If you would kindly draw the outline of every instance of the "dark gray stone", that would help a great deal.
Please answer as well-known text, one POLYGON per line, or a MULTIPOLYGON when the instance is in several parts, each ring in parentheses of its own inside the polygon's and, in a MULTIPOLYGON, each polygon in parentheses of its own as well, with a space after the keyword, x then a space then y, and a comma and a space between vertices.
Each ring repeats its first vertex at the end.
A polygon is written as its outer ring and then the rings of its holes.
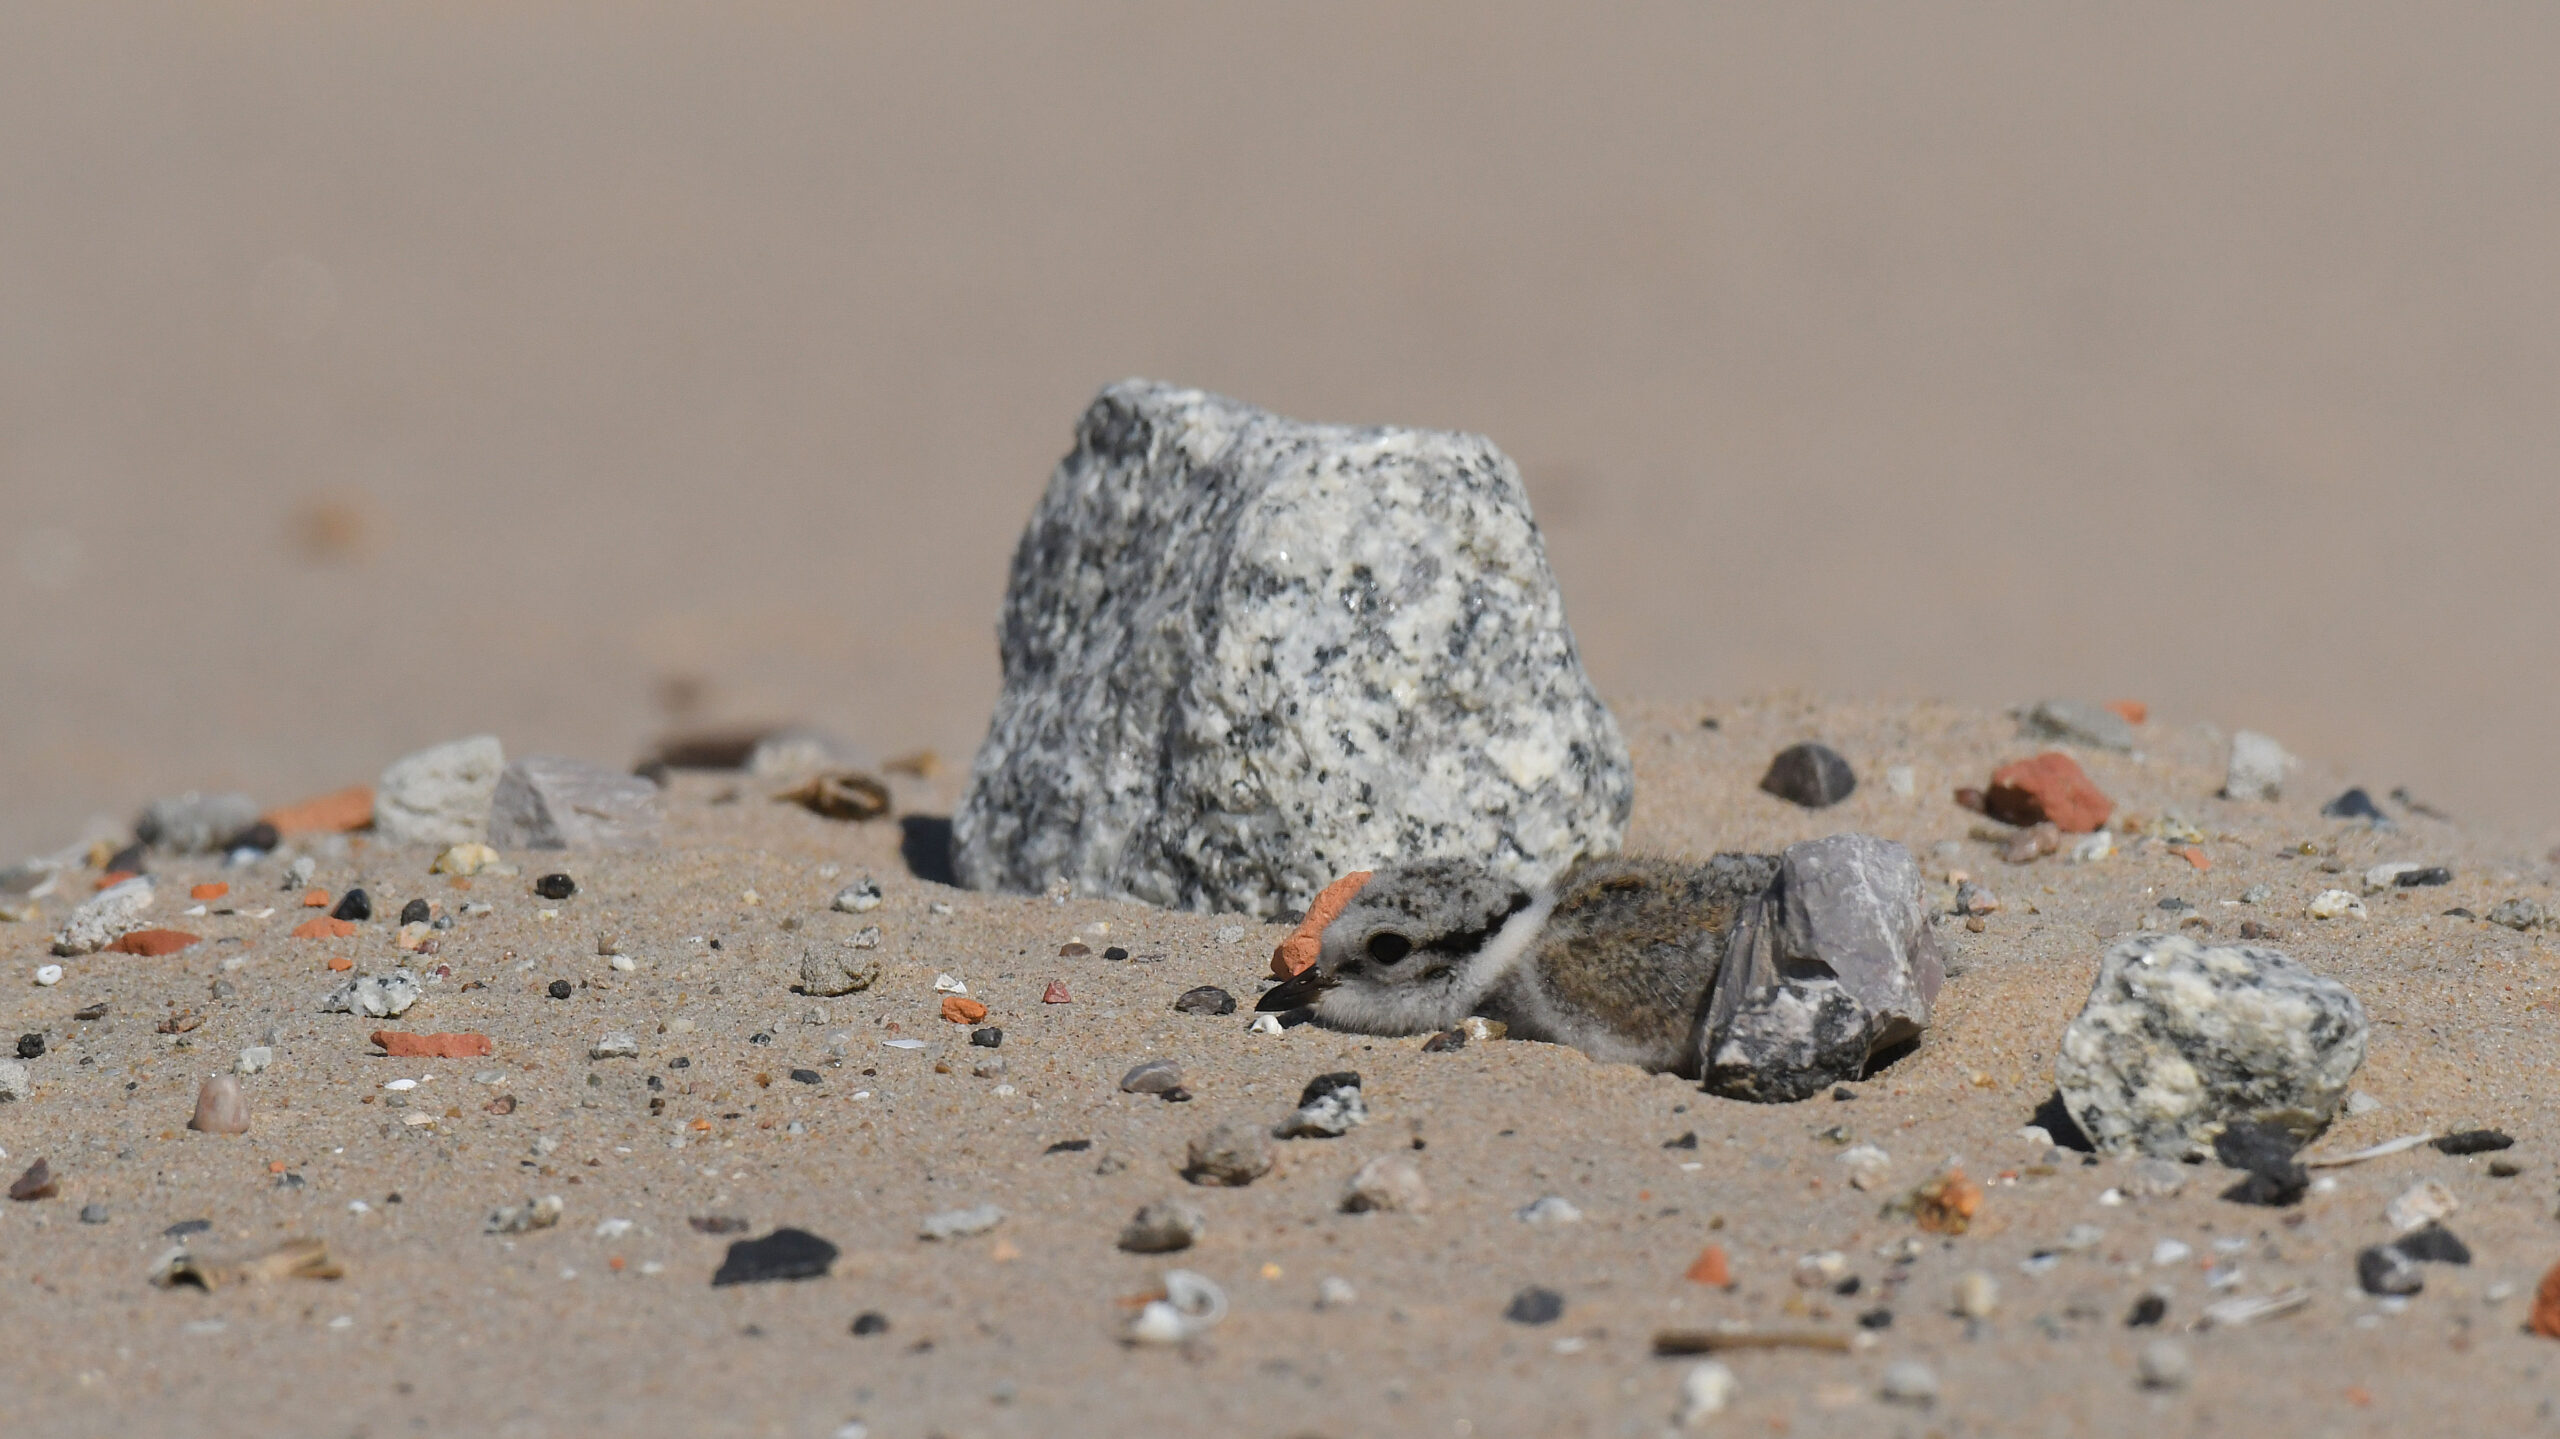
POLYGON ((1176 1012, 1214 1016, 1232 1014, 1237 1010, 1237 1001, 1230 992, 1215 986, 1200 986, 1186 991, 1175 1000, 1172 1007, 1176 1012))
POLYGON ((1944 975, 1944 959, 1921 902, 1918 867, 1903 845, 1853 833, 1801 843, 1784 850, 1767 891, 1745 903, 1735 922, 1704 1021, 1705 1088, 1728 1097, 1769 1103, 1799 1100, 1861 1076, 1876 1054, 1915 1039, 1925 1030, 1944 975))
POLYGON ((1119 1086, 1124 1092, 1150 1094, 1167 1094, 1182 1087, 1183 1073, 1178 1063, 1167 1057, 1143 1061, 1126 1072, 1119 1086))
POLYGON ((2391 1247, 2412 1261, 2466 1265, 2471 1264, 2473 1256, 2469 1247, 2440 1222, 2431 1221, 2393 1241, 2391 1247))
POLYGON ((258 805, 245 794, 188 794, 153 801, 136 821, 134 836, 146 846, 181 853, 204 853, 222 848, 226 840, 255 824, 259 818, 258 805))
POLYGON ((1359 1074, 1345 1071, 1318 1076, 1304 1087, 1298 1109, 1274 1131, 1280 1138, 1339 1137, 1367 1119, 1359 1074))
POLYGON ((1504 1311, 1505 1319, 1515 1323, 1534 1326, 1552 1323, 1561 1318, 1566 1306, 1563 1296, 1555 1291, 1540 1286, 1530 1286, 1517 1291, 1504 1311))
POLYGON ((1076 893, 1267 917, 1303 905, 1338 874, 1383 863, 1458 855, 1529 885, 1550 881, 1578 857, 1615 851, 1632 805, 1632 770, 1619 731, 1585 675, 1515 466, 1484 438, 1459 434, 1302 424, 1196 390, 1131 380, 1106 388, 1084 415, 1016 550, 999 635, 1005 684, 954 823, 955 871, 969 887, 1034 892, 1064 880, 1076 893))
POLYGON ((2423 1287, 2424 1279, 2415 1262, 2392 1245, 2376 1245, 2361 1251, 2356 1259, 2359 1284, 2366 1293, 2382 1296, 2403 1296, 2418 1293, 2423 1287))
POLYGON ((1773 759, 1759 786, 1763 791, 1808 808, 1823 808, 1845 799, 1854 791, 1857 781, 1849 762, 1834 750, 1815 742, 1802 742, 1782 751, 1773 759))
POLYGON ((644 847, 657 842, 660 788, 645 778, 572 759, 538 755, 521 758, 508 765, 495 787, 488 816, 488 842, 499 849, 540 850, 644 847))

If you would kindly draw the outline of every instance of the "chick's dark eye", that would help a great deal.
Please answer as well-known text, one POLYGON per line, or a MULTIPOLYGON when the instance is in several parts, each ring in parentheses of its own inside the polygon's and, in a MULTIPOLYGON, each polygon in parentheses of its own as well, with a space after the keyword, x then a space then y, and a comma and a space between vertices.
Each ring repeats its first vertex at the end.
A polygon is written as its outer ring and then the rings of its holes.
POLYGON ((1393 964, 1407 955, 1412 947, 1410 940, 1403 935, 1392 932, 1382 932, 1371 937, 1365 947, 1367 955, 1373 960, 1382 964, 1393 964))

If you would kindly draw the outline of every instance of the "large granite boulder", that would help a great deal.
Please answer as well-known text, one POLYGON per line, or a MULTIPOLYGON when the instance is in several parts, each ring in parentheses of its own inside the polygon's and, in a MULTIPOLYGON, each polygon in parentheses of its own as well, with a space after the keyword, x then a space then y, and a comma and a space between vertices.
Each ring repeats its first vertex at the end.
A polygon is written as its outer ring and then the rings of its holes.
POLYGON ((1708 1006, 1701 1041, 1705 1088, 1727 1097, 1760 1102, 1791 1102, 1860 1076, 1872 1060, 1921 1036, 1944 978, 1944 960, 1922 900, 1918 867, 1905 846, 1869 835, 1843 834, 1789 846, 1776 861, 1774 879, 1738 913, 1708 1006))
POLYGON ((2303 1143, 2321 1133, 2343 1104, 2366 1049, 2368 1020, 2355 994, 2333 979, 2312 972, 2276 950, 2254 946, 2207 946, 2184 936, 2144 934, 2126 938, 2107 952, 2086 1005, 2065 1029, 2056 1060, 2056 1087, 2073 1118, 2100 1151, 2181 1159, 2209 1155, 2225 1129, 2242 1122, 2281 1129, 2303 1143))
POLYGON ((1303 905, 1336 875, 1395 861, 1464 856, 1530 885, 1549 880, 1580 856, 1614 851, 1631 809, 1632 773, 1623 740, 1584 672, 1515 466, 1486 439, 1464 434, 1303 424, 1201 391, 1131 380, 1106 388, 1088 410, 1017 547, 1000 628, 1004 686, 954 824, 956 873, 968 887, 1036 892, 1062 880, 1079 893, 1266 916, 1303 905))

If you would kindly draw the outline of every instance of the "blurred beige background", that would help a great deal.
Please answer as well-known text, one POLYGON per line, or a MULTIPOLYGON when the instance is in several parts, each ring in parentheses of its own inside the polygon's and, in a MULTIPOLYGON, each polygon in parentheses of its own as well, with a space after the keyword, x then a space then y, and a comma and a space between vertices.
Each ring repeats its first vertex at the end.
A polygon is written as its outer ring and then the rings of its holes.
POLYGON ((2006 703, 2047 693, 2146 698, 2163 720, 2266 727, 2299 751, 2533 837, 2560 821, 2547 565, 2560 524, 2560 9, 2526 6, 1490 6, 18 5, 0 17, 0 857, 68 841, 80 821, 182 786, 244 786, 273 801, 363 778, 408 748, 485 727, 510 745, 630 760, 689 691, 695 717, 804 717, 892 751, 926 744, 965 759, 995 688, 991 626, 1013 537, 1092 390, 1128 373, 1205 385, 1302 417, 1488 432, 1524 465, 1589 663, 1611 696, 1713 699, 1779 688, 2006 703))

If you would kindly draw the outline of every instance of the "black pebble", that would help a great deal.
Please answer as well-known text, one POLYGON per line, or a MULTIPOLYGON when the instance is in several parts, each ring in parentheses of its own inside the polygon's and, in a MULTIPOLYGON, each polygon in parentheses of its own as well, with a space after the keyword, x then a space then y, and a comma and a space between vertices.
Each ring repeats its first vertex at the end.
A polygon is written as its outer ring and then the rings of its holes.
POLYGON ((554 873, 540 876, 533 887, 539 897, 556 901, 568 899, 577 892, 576 882, 566 873, 554 873))
POLYGON ((2167 1306, 2166 1299, 2157 1294, 2147 1294, 2139 1299, 2128 1314, 2125 1322, 2128 1327, 2147 1327, 2159 1324, 2166 1314, 2167 1306))
POLYGON ((1003 1032, 1000 1027, 989 1026, 971 1030, 969 1041, 972 1046, 994 1049, 1001 1046, 1003 1039, 1003 1032))
POLYGON ((1215 986, 1200 986, 1186 991, 1175 1000, 1172 1006, 1175 1012, 1220 1016, 1235 1013, 1238 1002, 1230 992, 1215 986))
POLYGON ((1114 946, 1104 949, 1103 958, 1108 961, 1126 961, 1129 957, 1129 951, 1123 947, 1114 946))
POLYGON ((28 1033, 20 1036, 16 1044, 17 1055, 23 1059, 32 1059, 41 1057, 46 1051, 46 1041, 43 1033, 28 1033))
POLYGON ((851 1325, 851 1333, 857 1337, 871 1337, 887 1332, 890 1326, 886 1316, 876 1311, 866 1311, 856 1316, 851 1325))
POLYGON ((106 867, 107 872, 120 872, 139 873, 144 872, 146 851, 143 845, 136 843, 119 850, 109 860, 106 867))
POLYGON ((568 980, 553 980, 548 987, 549 996, 556 1000, 565 1000, 571 997, 573 990, 572 984, 568 980))
POLYGON ((1851 1275, 1837 1282, 1833 1287, 1833 1294, 1840 1296, 1852 1296, 1860 1292, 1862 1285, 1862 1276, 1851 1275))
POLYGON ((1825 808, 1848 797, 1856 788, 1856 778, 1848 762, 1835 751, 1817 742, 1803 742, 1782 751, 1774 758, 1760 783, 1761 790, 1808 808, 1825 808))
POLYGON ((1855 1091, 1846 1086, 1837 1086, 1832 1090, 1831 1097, 1835 1102, 1846 1102, 1855 1100, 1857 1096, 1855 1091))
POLYGON ((2454 907, 2443 912, 2443 917, 2457 917, 2469 920, 2476 920, 2477 916, 2466 908, 2460 907, 2454 907))
POLYGON ((2389 818, 2363 788, 2351 788, 2324 805, 2321 812, 2324 817, 2340 819, 2363 819, 2379 824, 2389 824, 2389 818))
POLYGON ((1697 1134, 1693 1131, 1688 1131, 1675 1139, 1664 1141, 1661 1147, 1666 1149, 1697 1150, 1699 1142, 1697 1134))
POLYGON ((1339 1089, 1358 1090, 1361 1086, 1361 1078, 1357 1072, 1343 1071, 1320 1075, 1309 1081, 1302 1091, 1297 1107, 1304 1108, 1339 1089))
POLYGON ((2447 885, 2453 880, 2453 873, 2448 867, 2435 866, 2412 871, 2403 872, 2394 879, 2398 887, 2409 888, 2447 885))
POLYGON ((2300 1142, 2289 1132, 2276 1126, 2242 1122, 2230 1125, 2215 1141, 2215 1156, 2227 1167, 2247 1171, 2249 1177, 2220 1196, 2233 1202, 2279 1208, 2298 1202, 2310 1182, 2307 1170, 2293 1158, 2300 1142))
POLYGON ((672 1070, 680 1070, 689 1068, 690 1064, 689 1057, 679 1056, 669 1061, 667 1067, 672 1070))
POLYGON ((431 906, 424 898, 416 898, 407 902, 400 911, 399 922, 403 925, 428 922, 431 916, 431 906))
POLYGON ((346 891, 332 912, 332 918, 343 921, 369 921, 373 915, 370 897, 364 889, 357 887, 346 891))
POLYGON ((1071 1153, 1085 1152, 1092 1148, 1092 1141, 1088 1139, 1068 1139, 1052 1143, 1044 1150, 1044 1154, 1071 1153))
POLYGON ((2401 1237, 2390 1246, 2412 1261, 2466 1265, 2472 1261, 2472 1254, 2467 1245, 2439 1222, 2431 1222, 2401 1237))
POLYGON ((1861 1328, 1869 1330, 1880 1330, 1892 1327, 1894 1319, 1893 1312, 1888 1308, 1879 1308, 1862 1313, 1856 1319, 1861 1328))
POLYGON ((760 1031, 750 1036, 750 1043, 759 1046, 771 1046, 775 1041, 775 1035, 770 1031, 760 1031))
POLYGON ((225 850, 233 851, 246 849, 262 853, 274 850, 281 841, 280 833, 273 824, 262 820, 252 824, 229 838, 224 845, 225 850))
POLYGON ((722 1263, 710 1282, 715 1287, 735 1284, 824 1277, 839 1253, 837 1245, 804 1230, 786 1227, 760 1239, 732 1242, 722 1263))
POLYGON ((2445 1154, 2458 1156, 2500 1151, 2513 1147, 2515 1140, 2503 1132, 2492 1129, 2477 1129, 2450 1133, 2432 1140, 2432 1146, 2445 1154))
POLYGON ((2159 900, 2156 907, 2161 910, 2174 913, 2190 910, 2195 906, 2181 897, 2171 896, 2159 900))
POLYGON ((646 1087, 653 1092, 663 1091, 664 1086, 663 1080, 659 1075, 652 1074, 646 1077, 646 1087))
POLYGON ((822 1077, 817 1071, 803 1068, 794 1068, 789 1073, 790 1080, 806 1085, 816 1085, 822 1081, 822 1077))
POLYGON ((2415 1294, 2423 1288, 2424 1281, 2414 1262, 2391 1246, 2374 1246, 2361 1251, 2357 1258, 2357 1273, 2360 1286, 2366 1293, 2386 1296, 2415 1294))
POLYGON ((1531 1286, 1522 1289, 1515 1294, 1504 1311, 1505 1320, 1526 1325, 1542 1325, 1554 1322, 1563 1315, 1566 1300, 1559 1293, 1542 1287, 1531 1286))

